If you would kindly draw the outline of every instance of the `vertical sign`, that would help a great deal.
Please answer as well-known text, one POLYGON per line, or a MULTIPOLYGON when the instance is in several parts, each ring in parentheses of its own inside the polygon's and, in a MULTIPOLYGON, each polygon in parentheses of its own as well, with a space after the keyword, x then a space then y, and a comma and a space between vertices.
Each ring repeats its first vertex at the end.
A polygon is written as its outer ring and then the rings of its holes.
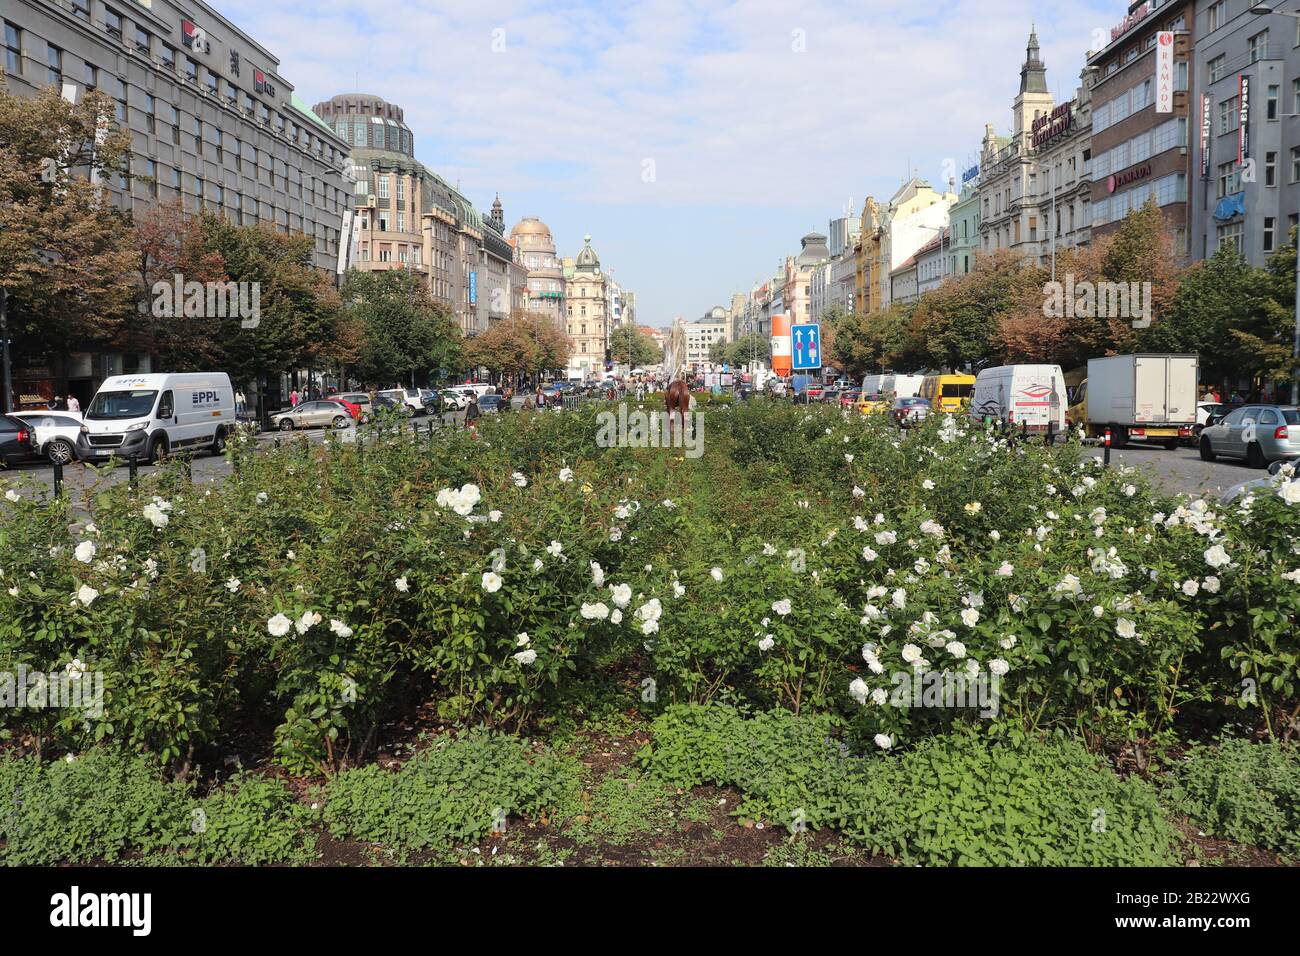
POLYGON ((1174 33, 1170 31, 1160 31, 1157 35, 1155 113, 1173 113, 1174 79, 1174 33))
POLYGON ((350 254, 353 242, 354 214, 349 208, 343 212, 339 238, 336 270, 337 274, 342 275, 350 265, 350 254))
POLYGON ((1250 151, 1249 128, 1249 111, 1250 77, 1242 73, 1239 77, 1239 120, 1237 160, 1239 164, 1249 157, 1250 151))
POLYGON ((1203 93, 1201 97, 1200 159, 1200 172, 1203 179, 1210 179, 1210 150, 1212 127, 1211 117, 1212 113, 1212 100, 1209 94, 1203 93))

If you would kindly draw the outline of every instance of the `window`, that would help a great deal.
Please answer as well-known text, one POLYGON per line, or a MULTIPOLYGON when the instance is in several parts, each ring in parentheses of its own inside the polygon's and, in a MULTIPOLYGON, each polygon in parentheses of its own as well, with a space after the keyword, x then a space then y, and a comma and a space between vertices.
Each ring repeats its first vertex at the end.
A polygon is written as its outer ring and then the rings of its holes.
POLYGON ((1267 87, 1266 102, 1266 120, 1277 120, 1280 94, 1280 86, 1274 84, 1267 87))
POLYGON ((104 14, 105 28, 108 34, 119 39, 122 38, 123 23, 121 15, 112 9, 106 6, 104 14))
POLYGON ((1248 39, 1248 55, 1249 63, 1253 64, 1266 57, 1268 49, 1268 30, 1266 29, 1248 39))
POLYGON ((1218 130, 1219 134, 1225 134, 1236 129, 1238 124, 1238 97, 1234 96, 1219 103, 1219 119, 1218 130))
POLYGON ((213 139, 216 149, 216 160, 221 163, 224 158, 224 137, 221 128, 214 128, 213 139))
POLYGON ((171 70, 175 70, 175 61, 176 53, 175 49, 166 44, 160 44, 160 58, 164 66, 171 70))
POLYGON ((63 51, 51 44, 47 44, 47 83, 58 87, 62 81, 62 69, 63 51))
POLYGON ((22 76, 21 37, 21 33, 17 27, 5 21, 4 26, 5 69, 8 74, 22 76))
POLYGON ((1228 195, 1235 193, 1239 190, 1239 174, 1236 161, 1220 164, 1218 168, 1217 189, 1216 198, 1221 199, 1228 195))
POLYGON ((213 96, 218 95, 219 87, 218 78, 216 74, 209 70, 206 75, 206 85, 209 91, 213 96))
POLYGON ((135 45, 137 50, 148 55, 151 51, 151 35, 141 27, 137 26, 135 30, 135 45))
POLYGON ((1265 159, 1264 167, 1265 175, 1265 185, 1271 187, 1277 186, 1276 178, 1277 152, 1265 152, 1265 159))
POLYGON ((1272 252, 1274 247, 1276 228, 1276 219, 1273 217, 1264 217, 1263 240, 1263 252, 1272 252))
POLYGON ((1240 254, 1242 248, 1242 239, 1243 225, 1239 222, 1217 227, 1217 248, 1229 247, 1240 254))
POLYGON ((150 94, 145 94, 144 98, 145 102, 146 128, 151 134, 156 132, 156 121, 155 116, 156 102, 154 97, 150 94))
POLYGON ((1226 56, 1222 54, 1208 61, 1208 81, 1212 84, 1223 78, 1225 70, 1226 56))
MULTIPOLYGON (((1300 78, 1293 80, 1292 87, 1292 107, 1291 112, 1296 113, 1300 113, 1300 78)), ((1296 22, 1300 23, 1300 19, 1296 22)))
POLYGON ((196 116, 194 120, 194 136, 195 150, 201 159, 203 152, 203 124, 200 118, 196 116))
POLYGON ((233 105, 237 103, 238 95, 238 91, 232 81, 226 81, 226 99, 233 105))
POLYGON ((181 190, 181 173, 179 169, 180 168, 172 167, 170 173, 170 184, 172 188, 178 192, 181 190))
POLYGON ((143 185, 150 196, 157 197, 158 193, 157 170, 156 163, 153 159, 146 159, 144 163, 144 176, 147 181, 143 185))
POLYGON ((188 80, 197 84, 197 64, 193 59, 187 56, 185 59, 185 67, 186 77, 188 80))
POLYGON ((1300 183, 1300 147, 1293 147, 1290 152, 1291 166, 1291 170, 1290 183, 1300 183))
POLYGON ((378 191, 378 198, 382 200, 389 200, 390 192, 390 183, 387 175, 377 177, 378 191))
POLYGON ((89 0, 71 0, 71 4, 74 16, 82 19, 88 21, 90 20, 90 9, 89 0))
POLYGON ((93 64, 84 63, 84 81, 87 90, 92 90, 97 88, 98 84, 98 69, 93 64))
POLYGON ((1226 0, 1219 0, 1210 6, 1207 12, 1207 32, 1211 32, 1220 28, 1224 23, 1226 18, 1225 14, 1226 0))

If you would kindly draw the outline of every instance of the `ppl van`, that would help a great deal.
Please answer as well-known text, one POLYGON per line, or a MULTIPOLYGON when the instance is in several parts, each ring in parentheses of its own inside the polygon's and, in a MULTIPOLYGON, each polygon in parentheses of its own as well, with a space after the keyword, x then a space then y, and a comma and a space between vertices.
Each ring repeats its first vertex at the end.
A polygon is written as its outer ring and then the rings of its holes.
POLYGON ((1046 432, 1063 433, 1066 427, 1067 394, 1063 373, 1059 365, 1025 364, 988 368, 979 372, 975 384, 969 416, 980 420, 1002 423, 1032 433, 1046 432))
POLYGON ((235 427, 235 402, 228 374, 212 372, 112 376, 104 381, 84 413, 76 450, 77 457, 88 462, 132 458, 152 462, 171 453, 207 450, 220 455, 235 427))

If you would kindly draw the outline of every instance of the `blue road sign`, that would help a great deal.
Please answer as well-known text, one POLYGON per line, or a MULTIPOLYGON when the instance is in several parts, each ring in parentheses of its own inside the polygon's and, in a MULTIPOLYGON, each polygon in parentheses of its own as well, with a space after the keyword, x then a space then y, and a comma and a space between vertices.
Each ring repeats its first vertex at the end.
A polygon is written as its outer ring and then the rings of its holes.
POLYGON ((822 368, 822 359, 820 345, 820 326, 815 324, 792 325, 791 332, 792 356, 792 370, 810 370, 822 368))

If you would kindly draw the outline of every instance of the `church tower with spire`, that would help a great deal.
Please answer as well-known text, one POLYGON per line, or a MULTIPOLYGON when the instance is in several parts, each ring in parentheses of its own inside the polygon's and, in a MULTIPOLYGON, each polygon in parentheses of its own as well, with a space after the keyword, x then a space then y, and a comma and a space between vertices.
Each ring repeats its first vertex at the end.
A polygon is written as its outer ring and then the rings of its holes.
POLYGON ((497 194, 492 205, 489 220, 490 224, 500 233, 504 235, 504 218, 503 207, 498 194, 497 194))
POLYGON ((1031 27, 1026 53, 1026 59, 1022 67, 1020 88, 1013 107, 1013 125, 1015 138, 1025 146, 1029 143, 1034 119, 1051 113, 1054 101, 1047 84, 1046 67, 1041 58, 1040 48, 1035 28, 1031 27))

